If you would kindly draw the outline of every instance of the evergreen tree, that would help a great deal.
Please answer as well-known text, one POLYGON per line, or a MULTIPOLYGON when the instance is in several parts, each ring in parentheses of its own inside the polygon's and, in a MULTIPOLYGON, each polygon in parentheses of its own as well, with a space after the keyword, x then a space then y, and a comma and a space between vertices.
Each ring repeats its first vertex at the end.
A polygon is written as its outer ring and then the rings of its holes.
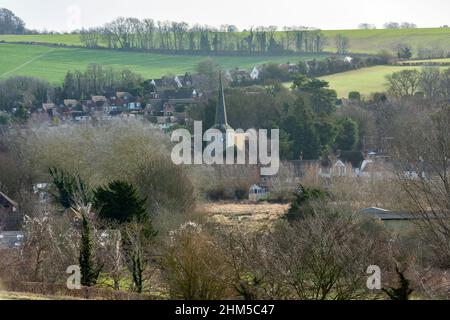
POLYGON ((329 198, 329 194, 327 192, 320 189, 308 188, 302 185, 300 185, 298 190, 295 195, 295 199, 291 205, 289 210, 284 218, 290 222, 292 222, 306 218, 308 216, 314 215, 314 211, 311 205, 312 201, 321 200, 329 198))
POLYGON ((82 221, 81 232, 81 236, 80 251, 79 260, 81 275, 81 284, 88 287, 95 286, 97 282, 98 277, 100 273, 101 268, 96 268, 94 263, 93 254, 93 229, 89 218, 90 208, 82 208, 77 212, 81 215, 82 221))
POLYGON ((53 180, 53 184, 56 188, 56 192, 53 192, 52 195, 57 203, 59 203, 63 208, 68 209, 75 206, 76 199, 84 204, 90 203, 90 193, 86 184, 81 177, 68 174, 54 167, 49 169, 49 173, 53 180))
POLYGON ((343 151, 353 151, 357 144, 359 140, 359 131, 358 124, 350 118, 346 118, 339 123, 339 131, 336 140, 336 147, 343 151))
POLYGON ((138 293, 142 293, 144 288, 143 283, 144 283, 143 276, 143 272, 144 272, 142 263, 141 262, 141 255, 139 254, 134 254, 132 257, 132 272, 133 282, 138 293))
POLYGON ((140 222, 145 222, 148 218, 146 203, 147 199, 141 199, 138 195, 137 191, 133 185, 123 181, 113 181, 105 187, 99 187, 94 193, 94 207, 98 213, 100 218, 113 221, 122 224, 136 219, 140 222))

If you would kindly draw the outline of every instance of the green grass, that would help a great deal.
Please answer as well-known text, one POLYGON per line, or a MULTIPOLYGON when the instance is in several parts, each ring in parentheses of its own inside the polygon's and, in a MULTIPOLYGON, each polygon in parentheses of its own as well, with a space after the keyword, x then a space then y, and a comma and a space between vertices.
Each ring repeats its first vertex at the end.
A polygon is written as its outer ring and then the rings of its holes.
POLYGON ((339 98, 347 98, 350 91, 359 91, 364 96, 368 96, 372 93, 378 92, 382 92, 386 90, 386 75, 403 70, 410 69, 421 69, 421 67, 386 66, 374 66, 376 67, 371 67, 322 77, 320 79, 329 82, 332 89, 336 90, 339 98))
POLYGON ((77 46, 81 46, 84 44, 80 40, 80 36, 77 34, 63 34, 61 35, 0 35, 0 41, 15 42, 32 42, 41 43, 60 44, 77 46))
MULTIPOLYGON (((412 46, 416 53, 418 48, 422 46, 426 47, 437 43, 442 46, 450 50, 450 28, 420 28, 416 29, 409 29, 389 30, 385 29, 369 30, 326 30, 322 32, 328 39, 325 51, 336 51, 333 39, 338 34, 342 34, 350 38, 350 51, 356 53, 376 53, 384 49, 392 50, 395 45, 401 42, 406 43, 412 46)), ((0 40, 15 42, 34 42, 58 44, 73 45, 77 46, 82 45, 78 34, 69 34, 65 35, 0 35, 0 40)), ((278 38, 285 33, 280 32, 277 36, 278 38)))
POLYGON ((384 49, 391 50, 399 43, 405 43, 413 47, 413 51, 417 52, 418 47, 426 47, 431 45, 438 44, 450 50, 450 28, 419 28, 417 29, 409 29, 389 30, 385 29, 369 30, 346 30, 324 31, 325 36, 329 39, 329 45, 324 49, 331 50, 335 50, 334 44, 332 40, 337 34, 342 34, 350 38, 350 51, 356 53, 376 53, 384 49))
POLYGON ((400 64, 417 63, 450 63, 450 58, 444 58, 440 59, 435 59, 417 60, 412 60, 404 61, 400 62, 400 64))
MULTIPOLYGON (((207 58, 203 56, 190 56, 168 55, 149 53, 128 52, 109 50, 97 50, 73 48, 54 48, 44 46, 0 43, 0 79, 15 75, 32 76, 46 79, 53 83, 62 81, 68 70, 84 69, 90 64, 95 63, 119 69, 126 68, 141 75, 146 78, 157 78, 169 74, 180 75, 194 70, 198 63, 207 58)), ((271 62, 278 63, 295 62, 300 60, 319 59, 326 55, 309 55, 293 57, 280 56, 266 57, 212 57, 223 69, 229 69, 237 67, 249 70, 255 66, 271 62)))

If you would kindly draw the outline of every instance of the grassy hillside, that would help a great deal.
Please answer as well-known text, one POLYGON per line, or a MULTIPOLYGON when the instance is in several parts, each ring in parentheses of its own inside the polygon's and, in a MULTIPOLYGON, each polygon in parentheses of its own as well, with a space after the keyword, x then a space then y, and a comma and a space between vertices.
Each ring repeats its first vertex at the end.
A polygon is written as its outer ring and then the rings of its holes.
POLYGON ((339 98, 347 98, 350 91, 359 91, 362 95, 367 96, 375 92, 382 92, 386 90, 386 75, 399 71, 407 69, 420 69, 420 67, 387 66, 378 66, 374 67, 366 68, 323 77, 319 78, 330 83, 331 88, 337 91, 339 98))
POLYGON ((342 34, 350 38, 350 51, 357 53, 376 53, 384 49, 392 50, 395 45, 399 43, 406 43, 413 47, 415 52, 420 47, 425 47, 439 43, 442 46, 450 51, 450 28, 420 28, 416 29, 409 29, 389 30, 385 29, 369 30, 350 30, 328 31, 324 31, 325 36, 329 39, 327 50, 335 50, 332 39, 338 34, 342 34))
MULTIPOLYGON (((89 64, 96 63, 117 68, 126 68, 140 74, 146 78, 155 78, 170 74, 181 74, 194 70, 197 64, 206 58, 202 56, 190 56, 166 55, 149 53, 125 52, 110 50, 98 50, 71 48, 55 48, 42 46, 0 43, 0 79, 15 75, 33 76, 46 79, 52 82, 57 82, 62 80, 68 70, 83 69, 89 64)), ((257 65, 272 62, 281 63, 325 57, 322 55, 295 57, 278 56, 270 57, 216 57, 212 58, 224 69, 229 69, 237 67, 250 69, 257 65)))
MULTIPOLYGON (((328 30, 323 32, 328 39, 325 51, 336 51, 333 39, 338 34, 343 34, 350 38, 350 51, 357 53, 376 53, 383 49, 391 49, 399 42, 410 44, 417 52, 417 48, 421 46, 429 46, 438 43, 450 50, 450 28, 422 28, 418 29, 411 29, 389 30, 384 29, 372 30, 328 30)), ((7 35, 0 35, 0 41, 23 42, 34 42, 58 44, 73 45, 77 46, 82 45, 78 35, 73 34, 67 35, 27 35, 23 36, 7 35)))

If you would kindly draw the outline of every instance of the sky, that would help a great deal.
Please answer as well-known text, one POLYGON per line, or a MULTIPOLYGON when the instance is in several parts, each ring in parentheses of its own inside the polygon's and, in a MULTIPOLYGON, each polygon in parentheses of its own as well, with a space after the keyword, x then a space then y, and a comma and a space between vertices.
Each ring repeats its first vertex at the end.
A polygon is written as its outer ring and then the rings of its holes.
POLYGON ((69 31, 83 27, 101 26, 119 16, 131 16, 139 18, 151 18, 157 20, 185 21, 191 24, 199 23, 217 27, 223 24, 233 24, 242 29, 254 26, 304 26, 320 28, 324 30, 339 29, 355 29, 361 22, 374 24, 380 27, 386 22, 390 21, 405 22, 412 22, 421 27, 438 27, 444 25, 450 25, 450 0, 321 0, 317 1, 291 0, 125 0, 0 0, 0 6, 11 10, 26 22, 27 28, 40 30, 69 31))

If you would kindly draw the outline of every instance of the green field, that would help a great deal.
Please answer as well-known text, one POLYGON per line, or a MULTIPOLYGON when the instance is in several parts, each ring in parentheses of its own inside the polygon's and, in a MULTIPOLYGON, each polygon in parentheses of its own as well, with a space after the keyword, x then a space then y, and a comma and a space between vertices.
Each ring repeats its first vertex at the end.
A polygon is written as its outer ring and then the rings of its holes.
POLYGON ((442 59, 436 59, 418 60, 413 60, 403 61, 398 64, 402 64, 415 63, 421 64, 419 63, 438 63, 436 64, 443 63, 450 63, 450 58, 444 58, 442 59))
MULTIPOLYGON (((365 30, 354 30, 324 31, 325 36, 330 39, 334 38, 338 34, 342 34, 350 38, 350 46, 349 51, 356 53, 377 53, 383 49, 391 50, 399 43, 405 43, 411 46, 416 53, 419 47, 425 47, 437 44, 450 50, 450 28, 419 28, 415 29, 401 29, 395 30, 387 29, 365 30)), ((335 47, 326 47, 327 50, 335 50, 335 47)), ((333 45, 333 41, 329 40, 329 45, 333 45)))
POLYGON ((377 66, 373 67, 367 68, 321 77, 320 79, 329 82, 331 88, 337 91, 339 98, 347 98, 350 91, 358 91, 364 96, 368 96, 372 93, 377 92, 382 92, 386 90, 386 75, 403 70, 410 69, 421 69, 421 67, 386 66, 377 66))
MULTIPOLYGON (((395 45, 401 42, 411 45, 416 53, 418 48, 422 46, 426 47, 431 45, 438 44, 450 50, 450 28, 420 28, 416 29, 409 29, 389 30, 385 29, 369 30, 327 30, 323 31, 324 35, 328 38, 327 45, 324 50, 332 52, 336 50, 333 39, 338 34, 342 34, 350 38, 350 52, 359 53, 376 53, 384 49, 392 50, 395 45)), ((68 34, 66 35, 26 35, 22 36, 10 35, 0 35, 0 41, 21 42, 33 42, 44 43, 61 44, 78 46, 82 45, 77 34, 68 34)))
MULTIPOLYGON (((68 70, 84 69, 90 64, 95 63, 119 69, 127 68, 149 79, 171 74, 179 75, 194 70, 197 64, 207 58, 203 56, 190 56, 168 55, 149 53, 128 52, 109 50, 100 50, 69 48, 56 48, 43 46, 0 43, 0 79, 15 75, 33 76, 46 79, 52 82, 61 82, 68 70)), ((271 62, 278 63, 295 62, 300 60, 319 59, 325 57, 325 55, 294 56, 252 57, 216 57, 212 58, 224 69, 229 69, 237 67, 249 70, 255 66, 271 62)))

